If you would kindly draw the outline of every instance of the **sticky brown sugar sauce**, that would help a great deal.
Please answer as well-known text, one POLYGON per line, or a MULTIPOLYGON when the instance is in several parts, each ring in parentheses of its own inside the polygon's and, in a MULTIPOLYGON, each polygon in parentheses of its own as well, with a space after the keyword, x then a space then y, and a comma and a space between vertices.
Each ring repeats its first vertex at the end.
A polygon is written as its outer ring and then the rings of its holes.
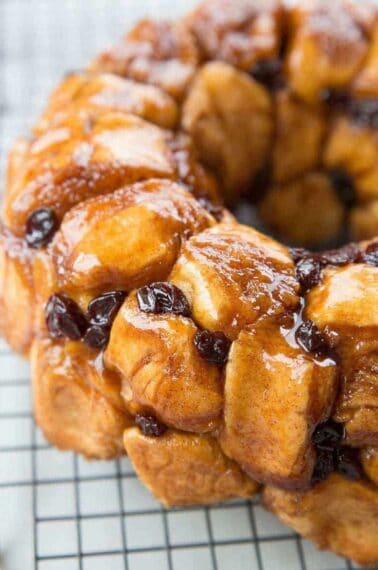
POLYGON ((361 4, 355 0, 306 0, 287 6, 276 0, 208 0, 179 22, 142 21, 114 48, 96 58, 85 71, 69 75, 54 92, 30 139, 18 141, 10 153, 0 244, 1 331, 12 347, 31 359, 37 421, 48 440, 61 449, 73 449, 89 458, 109 459, 127 452, 140 478, 161 502, 169 506, 212 503, 262 492, 265 505, 306 538, 364 565, 378 563, 378 238, 378 7, 373 0, 361 4), (233 213, 239 203, 253 207, 262 231, 238 222, 233 213))

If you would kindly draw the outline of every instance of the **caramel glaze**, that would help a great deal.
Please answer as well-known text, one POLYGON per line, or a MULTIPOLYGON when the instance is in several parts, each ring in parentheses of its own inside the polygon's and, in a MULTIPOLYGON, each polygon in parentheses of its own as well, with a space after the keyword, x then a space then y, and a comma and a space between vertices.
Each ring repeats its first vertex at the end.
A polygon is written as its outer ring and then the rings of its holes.
POLYGON ((337 520, 343 507, 336 496, 345 489, 346 504, 361 506, 361 528, 377 520, 378 374, 377 244, 372 240, 338 251, 319 254, 289 249, 237 220, 222 206, 222 197, 234 202, 253 185, 263 219, 288 239, 305 243, 338 238, 338 229, 349 216, 356 236, 370 239, 378 233, 375 218, 378 182, 377 95, 377 10, 368 1, 363 7, 352 0, 339 0, 330 7, 325 0, 307 0, 287 9, 277 0, 209 0, 179 24, 140 22, 119 46, 97 58, 85 72, 70 75, 54 93, 30 140, 17 142, 10 156, 0 244, 1 325, 4 336, 17 351, 31 354, 37 420, 48 439, 63 449, 74 449, 89 457, 108 458, 121 455, 126 449, 142 479, 166 505, 202 503, 252 495, 267 484, 265 503, 288 523, 323 546, 363 561, 378 561, 378 554, 368 526, 365 550, 351 535, 348 516, 338 535, 332 535, 321 518, 312 516, 319 506, 337 520), (92 322, 88 304, 105 293, 117 294, 121 300, 110 320, 98 313, 92 322), (318 447, 319 431, 328 427, 339 434, 337 465, 330 464, 336 451, 318 447), (255 186, 268 164, 270 173, 261 187, 255 186), (307 197, 322 196, 323 211, 307 197), (98 326, 103 337, 87 335, 89 328, 98 326), (46 320, 46 306, 60 308, 46 320), (292 505, 304 503, 304 511, 293 512, 292 505), (101 341, 102 351, 87 346, 101 341))
MULTIPOLYGON (((192 192, 211 201, 218 200, 216 182, 198 162, 190 140, 182 134, 174 137, 160 127, 174 128, 177 124, 178 104, 157 80, 154 85, 144 85, 106 73, 100 74, 95 71, 70 75, 52 97, 48 108, 35 129, 34 140, 16 147, 10 167, 4 218, 8 228, 3 234, 4 254, 18 261, 12 262, 19 274, 18 291, 26 296, 31 280, 34 253, 24 246, 22 238, 12 236, 22 234, 27 214, 40 205, 51 206, 60 219, 68 211, 56 238, 48 249, 50 284, 41 299, 45 300, 57 289, 68 292, 84 310, 89 299, 113 284, 130 290, 150 280, 166 278, 173 267, 170 278, 188 297, 197 326, 212 329, 216 326, 235 342, 242 331, 260 322, 274 323, 274 318, 280 319, 279 333, 288 349, 299 350, 295 335, 303 322, 305 310, 302 297, 299 311, 292 313, 298 305, 298 288, 288 259, 283 248, 246 228, 241 231, 237 226, 205 228, 215 224, 214 219, 197 205, 187 222, 189 196, 175 213, 171 206, 184 190, 165 180, 178 178, 192 192), (135 261, 144 260, 140 268, 130 266, 126 243, 122 235, 123 227, 133 223, 135 217, 141 231, 159 218, 165 233, 158 234, 156 246, 151 247, 151 239, 135 241, 135 227, 131 233, 130 250, 135 261), (122 184, 154 176, 154 180, 120 190, 122 184), (143 216, 132 208, 141 208, 145 200, 147 207, 143 216), (169 216, 173 224, 169 237, 166 232, 169 216), (121 248, 125 262, 125 270, 117 253, 121 248), (286 319, 294 319, 294 325, 282 324, 286 319), (201 305, 201 295, 207 294, 206 304, 201 305), (158 252, 160 242, 164 243, 165 251, 158 252), (22 165, 21 172, 16 173, 16 164, 22 165), (239 297, 239 306, 236 311, 234 300, 239 297), (146 253, 146 247, 151 248, 150 259, 146 253), (151 206, 157 195, 157 207, 151 206), (200 231, 199 237, 187 238, 200 231), (117 245, 117 222, 120 245, 117 245), (99 254, 100 243, 105 249, 99 254), (99 198, 85 199, 98 194, 99 198), (71 209, 78 202, 84 203, 71 209)), ((193 35, 178 39, 176 28, 163 28, 172 35, 166 46, 160 44, 156 53, 147 50, 144 65, 152 69, 155 60, 166 62, 174 53, 188 65, 196 65, 201 58, 220 53, 224 60, 240 68, 250 69, 255 61, 279 55, 282 7, 274 1, 269 7, 257 4, 252 9, 242 2, 233 8, 225 1, 225 9, 231 12, 221 21, 214 21, 214 3, 200 9, 201 21, 195 13, 187 22, 193 35), (260 18, 266 18, 266 11, 270 14, 270 24, 264 31, 271 39, 262 51, 253 52, 252 45, 259 33, 260 18), (237 27, 241 38, 247 34, 251 43, 244 45, 245 54, 237 50, 234 31, 237 27), (214 36, 203 35, 202 25, 209 20, 213 26, 214 36), (197 39, 200 50, 194 49, 193 36, 197 39)), ((365 17, 361 36, 361 20, 348 12, 344 12, 343 37, 334 38, 328 56, 333 63, 345 43, 357 42, 360 51, 353 50, 353 57, 359 61, 367 49, 365 37, 371 30, 365 17)), ((321 46, 326 29, 338 13, 319 7, 317 12, 295 9, 290 16, 298 29, 321 46)), ((134 65, 139 42, 161 41, 159 28, 145 22, 131 34, 131 43, 121 57, 134 65)), ((337 112, 353 110, 353 99, 336 91, 324 94, 324 100, 337 112)), ((346 354, 351 352, 336 342, 336 337, 346 333, 324 327, 330 343, 346 354)), ((316 358, 312 361, 320 368, 334 368, 336 364, 332 357, 316 358)), ((107 67, 106 56, 93 65, 107 67)), ((338 419, 345 422, 348 416, 339 411, 338 419)), ((343 371, 343 386, 347 385, 348 373, 343 371)), ((41 325, 38 335, 47 333, 41 325)), ((210 421, 205 430, 214 430, 210 421)), ((232 217, 225 213, 227 222, 232 222, 232 217)), ((293 41, 301 43, 300 33, 293 41)), ((307 429, 310 436, 315 422, 307 429)), ((293 82, 297 72, 293 66, 293 82)))

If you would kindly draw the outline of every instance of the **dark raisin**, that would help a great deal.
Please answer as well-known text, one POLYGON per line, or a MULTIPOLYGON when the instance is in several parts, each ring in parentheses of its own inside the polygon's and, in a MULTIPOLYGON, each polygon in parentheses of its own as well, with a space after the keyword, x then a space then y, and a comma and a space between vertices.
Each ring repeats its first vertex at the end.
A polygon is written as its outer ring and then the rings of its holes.
POLYGON ((28 245, 33 248, 39 248, 48 244, 52 239, 59 226, 58 218, 53 210, 48 207, 41 207, 33 212, 28 218, 26 224, 26 231, 25 238, 28 245))
POLYGON ((312 442, 314 446, 320 449, 333 449, 338 446, 344 437, 344 428, 343 424, 335 422, 331 419, 326 422, 318 425, 313 434, 312 438, 312 442))
POLYGON ((373 266, 378 267, 378 241, 372 243, 367 247, 365 251, 358 260, 373 266))
POLYGON ((333 187, 336 191, 341 201, 347 206, 351 206, 355 203, 356 199, 356 192, 354 183, 352 178, 346 172, 346 171, 340 168, 336 168, 329 171, 328 175, 330 180, 333 187))
POLYGON ((204 331, 197 332, 194 338, 194 344, 199 353, 202 358, 211 363, 221 366, 226 363, 231 344, 231 341, 221 332, 214 332, 207 330, 202 330, 204 331))
POLYGON ((155 437, 159 437, 163 435, 166 431, 167 427, 163 424, 155 417, 151 415, 142 415, 138 414, 135 418, 135 424, 137 425, 144 435, 155 437))
POLYGON ((269 91, 276 91, 284 87, 285 83, 282 71, 282 61, 277 58, 267 58, 256 62, 250 70, 250 75, 257 81, 265 86, 269 91))
POLYGON ((316 461, 312 477, 312 484, 315 484, 324 480, 334 471, 334 453, 332 450, 324 449, 319 449, 317 453, 316 461))
POLYGON ((64 293, 51 295, 45 307, 45 315, 47 327, 50 334, 53 338, 68 338, 72 340, 80 340, 84 335, 88 325, 85 317, 78 305, 64 293))
POLYGON ((211 214, 217 221, 221 221, 223 217, 224 213, 224 208, 218 204, 214 204, 212 201, 205 197, 199 197, 197 200, 201 206, 211 214))
POLYGON ((325 90, 321 95, 322 100, 328 105, 333 112, 344 113, 348 114, 356 123, 364 127, 377 128, 378 126, 378 98, 367 98, 353 99, 346 91, 340 90, 325 90))
POLYGON ((293 247, 288 249, 295 263, 297 263, 301 260, 311 255, 309 251, 307 249, 299 247, 293 247))
POLYGON ((97 349, 104 349, 108 343, 109 339, 111 326, 115 318, 127 295, 126 291, 111 291, 94 298, 88 305, 87 314, 87 318, 89 322, 89 327, 83 339, 86 344, 91 347, 97 349))
POLYGON ((351 99, 348 105, 347 111, 351 117, 355 122, 363 127, 374 128, 378 128, 378 98, 366 98, 362 99, 351 99))
POLYGON ((92 348, 102 350, 107 346, 109 340, 110 332, 110 328, 106 326, 102 325, 91 325, 87 330, 84 336, 83 340, 86 345, 92 348))
POLYGON ((156 282, 141 288, 137 291, 137 299, 140 310, 144 312, 158 314, 171 313, 184 316, 190 316, 190 306, 183 292, 176 286, 169 282, 156 282))
POLYGON ((323 266, 330 265, 338 266, 342 266, 354 262, 360 258, 361 251, 358 245, 354 243, 350 243, 337 249, 330 250, 321 252, 317 254, 317 258, 323 266))
POLYGON ((296 331, 295 336, 297 343, 306 351, 314 354, 319 357, 329 355, 330 349, 326 338, 324 335, 311 320, 306 320, 300 325, 296 331))
POLYGON ((331 89, 326 89, 322 91, 320 96, 322 101, 329 106, 333 113, 338 112, 345 112, 349 105, 351 100, 350 96, 347 92, 343 90, 331 89))
POLYGON ((348 447, 343 446, 338 449, 335 453, 335 458, 336 468, 338 472, 342 474, 349 479, 354 480, 358 480, 363 476, 363 472, 361 464, 359 460, 358 450, 348 447))
POLYGON ((317 285, 320 281, 322 276, 322 272, 321 263, 313 256, 309 256, 302 259, 297 263, 296 268, 296 276, 300 284, 304 290, 308 290, 317 285))
POLYGON ((360 479, 363 475, 362 467, 359 458, 359 454, 358 450, 342 445, 345 435, 344 426, 330 419, 325 423, 318 425, 312 437, 312 442, 316 448, 317 458, 312 481, 315 483, 325 479, 332 471, 336 471, 348 478, 354 480, 360 479))
POLYGON ((88 305, 87 313, 87 317, 91 324, 106 326, 110 326, 114 320, 127 295, 126 291, 111 291, 92 299, 88 305))

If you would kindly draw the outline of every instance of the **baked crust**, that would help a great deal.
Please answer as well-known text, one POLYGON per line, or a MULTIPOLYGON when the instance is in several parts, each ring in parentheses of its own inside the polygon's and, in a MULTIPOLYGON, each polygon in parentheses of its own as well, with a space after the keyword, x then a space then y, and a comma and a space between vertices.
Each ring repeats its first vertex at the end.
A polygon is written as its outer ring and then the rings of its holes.
POLYGON ((333 474, 330 478, 305 493, 295 492, 289 492, 278 488, 266 487, 263 494, 264 505, 303 536, 315 542, 319 548, 332 550, 354 560, 360 564, 372 564, 376 559, 378 524, 378 495, 375 487, 366 482, 350 481, 338 475, 333 474))
POLYGON ((258 486, 253 480, 247 477, 236 463, 228 459, 222 452, 215 439, 209 436, 170 431, 158 439, 146 437, 137 428, 125 429, 124 440, 125 448, 140 478, 155 495, 160 500, 167 506, 172 506, 214 503, 239 497, 249 497, 256 493, 258 486))
POLYGON ((378 485, 377 466, 378 432, 378 158, 377 5, 369 0, 306 0, 286 6, 278 0, 209 0, 178 23, 143 21, 127 34, 120 45, 96 58, 85 72, 70 74, 54 92, 30 139, 17 141, 10 155, 0 241, 0 322, 2 333, 16 351, 31 355, 36 418, 47 438, 61 449, 72 449, 88 457, 105 459, 128 454, 144 484, 167 506, 199 504, 255 495, 263 485, 265 505, 305 537, 361 563, 378 563, 378 485), (254 204, 266 226, 289 243, 311 246, 337 242, 346 226, 361 243, 317 254, 301 249, 290 250, 274 239, 238 222, 222 204, 233 205, 241 198, 254 204))
POLYGON ((102 370, 100 365, 96 360, 97 354, 79 343, 60 343, 46 339, 34 340, 31 353, 32 377, 33 375, 36 420, 42 429, 46 437, 62 450, 74 449, 88 458, 107 459, 124 455, 123 431, 132 424, 132 419, 127 413, 119 394, 119 379, 108 371, 102 370))

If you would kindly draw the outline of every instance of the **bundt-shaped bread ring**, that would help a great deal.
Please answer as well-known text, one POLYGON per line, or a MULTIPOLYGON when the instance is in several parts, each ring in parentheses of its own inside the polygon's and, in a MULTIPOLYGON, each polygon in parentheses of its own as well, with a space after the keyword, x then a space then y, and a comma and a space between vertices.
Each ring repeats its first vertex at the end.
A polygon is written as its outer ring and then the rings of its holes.
POLYGON ((179 23, 143 21, 131 30, 120 45, 97 58, 86 71, 68 75, 52 96, 30 139, 17 142, 10 155, 0 243, 0 321, 3 334, 13 348, 31 358, 37 421, 48 439, 61 449, 73 449, 91 458, 113 458, 127 452, 141 479, 165 505, 186 505, 253 496, 262 486, 265 505, 306 538, 360 563, 378 563, 378 6, 374 0, 303 0, 287 6, 277 0, 209 0, 179 23), (253 203, 268 228, 294 247, 290 248, 241 223, 222 204, 234 205, 240 200, 253 203), (349 234, 360 242, 316 253, 302 248, 343 240, 349 234))

